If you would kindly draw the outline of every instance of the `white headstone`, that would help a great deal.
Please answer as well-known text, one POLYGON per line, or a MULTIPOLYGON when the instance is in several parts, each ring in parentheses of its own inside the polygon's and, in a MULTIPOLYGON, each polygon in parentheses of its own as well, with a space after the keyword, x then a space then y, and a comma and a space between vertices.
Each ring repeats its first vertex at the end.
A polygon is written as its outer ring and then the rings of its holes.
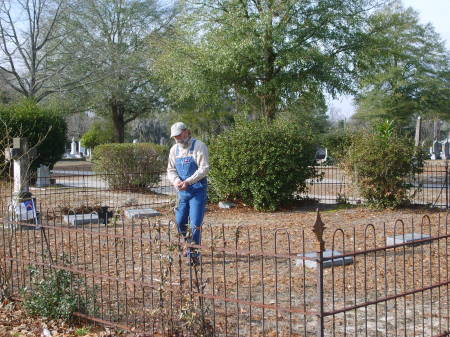
POLYGON ((29 186, 28 188, 29 181, 28 172, 31 164, 31 160, 35 157, 36 153, 36 148, 29 149, 28 147, 27 138, 13 138, 13 147, 5 149, 5 160, 13 161, 14 179, 14 189, 13 191, 16 196, 24 192, 29 192, 29 186))
POLYGON ((99 219, 98 214, 94 213, 90 214, 74 214, 64 215, 63 220, 67 223, 73 225, 95 224, 99 224, 99 219))
POLYGON ((440 154, 442 147, 442 146, 439 141, 435 140, 434 139, 433 144, 431 150, 431 159, 434 160, 440 159, 440 154))
POLYGON ((71 150, 70 155, 76 155, 78 154, 77 149, 77 143, 74 139, 73 137, 72 139, 71 146, 71 150))
POLYGON ((450 144, 447 138, 443 143, 441 155, 442 160, 443 159, 449 159, 450 157, 450 144))

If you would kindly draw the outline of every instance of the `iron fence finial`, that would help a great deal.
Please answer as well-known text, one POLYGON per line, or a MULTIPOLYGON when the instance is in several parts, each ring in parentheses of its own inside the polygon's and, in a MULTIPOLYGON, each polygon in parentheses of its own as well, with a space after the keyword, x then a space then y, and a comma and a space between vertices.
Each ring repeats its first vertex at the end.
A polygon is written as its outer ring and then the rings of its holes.
POLYGON ((319 246, 320 251, 324 251, 325 249, 325 243, 323 239, 323 234, 326 227, 321 218, 320 213, 318 208, 317 207, 316 220, 313 227, 313 231, 316 236, 319 246))

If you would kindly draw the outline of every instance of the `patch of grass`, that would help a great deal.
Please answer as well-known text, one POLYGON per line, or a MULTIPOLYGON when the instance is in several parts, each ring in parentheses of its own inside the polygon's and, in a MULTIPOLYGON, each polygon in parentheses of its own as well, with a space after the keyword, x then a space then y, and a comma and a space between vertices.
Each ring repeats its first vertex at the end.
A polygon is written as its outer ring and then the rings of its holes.
POLYGON ((90 331, 90 328, 88 327, 82 327, 75 330, 75 335, 78 336, 83 336, 87 335, 90 331))
POLYGON ((359 207, 360 206, 356 205, 345 203, 340 203, 332 206, 334 207, 326 210, 321 210, 321 212, 326 213, 330 213, 337 212, 342 210, 351 209, 359 207))

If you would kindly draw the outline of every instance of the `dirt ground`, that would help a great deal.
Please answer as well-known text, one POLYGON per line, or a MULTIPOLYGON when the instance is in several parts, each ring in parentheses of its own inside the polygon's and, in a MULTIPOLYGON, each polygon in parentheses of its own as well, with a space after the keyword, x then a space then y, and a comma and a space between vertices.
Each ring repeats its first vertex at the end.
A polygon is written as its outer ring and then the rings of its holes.
MULTIPOLYGON (((436 209, 410 208, 406 209, 377 211, 363 207, 358 207, 346 205, 320 205, 308 203, 299 203, 291 208, 272 213, 258 212, 243 205, 238 205, 231 209, 222 209, 214 204, 209 204, 204 222, 214 227, 223 224, 228 228, 234 228, 238 226, 251 228, 260 227, 269 234, 280 228, 312 230, 317 214, 317 209, 320 210, 321 218, 327 228, 326 232, 331 233, 340 228, 346 229, 363 228, 368 224, 373 224, 377 229, 385 223, 390 229, 397 219, 401 219, 408 225, 413 219, 415 223, 420 223, 424 215, 429 215, 432 223, 437 223, 439 215, 443 223, 445 220, 445 213, 436 209)), ((5 300, 0 306, 0 336, 62 336, 66 337, 79 336, 126 336, 128 333, 96 327, 92 327, 87 323, 67 323, 60 321, 54 321, 43 318, 35 318, 27 316, 17 303, 12 303, 5 300)), ((173 219, 173 212, 170 207, 158 208, 162 215, 159 220, 173 219)))

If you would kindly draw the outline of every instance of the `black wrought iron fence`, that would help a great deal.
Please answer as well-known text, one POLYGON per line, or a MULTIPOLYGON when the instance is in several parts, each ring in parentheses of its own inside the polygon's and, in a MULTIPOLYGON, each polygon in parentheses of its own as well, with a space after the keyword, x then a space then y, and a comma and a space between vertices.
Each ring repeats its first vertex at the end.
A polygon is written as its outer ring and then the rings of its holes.
MULTIPOLYGON (((124 174, 100 174, 92 171, 74 170, 58 170, 53 172, 47 177, 40 177, 47 184, 38 183, 35 177, 30 177, 26 189, 31 192, 40 212, 44 213, 48 210, 54 211, 59 210, 61 214, 66 214, 70 210, 78 213, 94 211, 101 212, 102 208, 119 211, 125 208, 134 207, 140 208, 162 206, 174 203, 175 198, 175 189, 167 178, 165 172, 154 172, 150 184, 145 182, 149 177, 149 173, 131 172, 124 174)), ((10 206, 14 196, 13 179, 0 181, 0 208, 6 209, 10 206)))
MULTIPOLYGON (((424 167, 423 172, 410 177, 406 182, 410 184, 409 193, 412 205, 423 205, 432 207, 445 208, 449 208, 449 172, 448 161, 436 164, 428 162, 424 167)), ((309 190, 301 196, 319 200, 324 203, 362 203, 363 201, 350 177, 343 172, 338 166, 316 166, 317 172, 321 174, 321 178, 313 179, 309 180, 309 190)))
POLYGON ((450 332, 450 279, 448 215, 440 215, 433 223, 427 215, 418 221, 404 222, 400 219, 392 223, 354 227, 325 229, 319 214, 310 231, 293 227, 271 229, 250 225, 244 226, 204 225, 202 244, 197 246, 183 242, 177 234, 173 222, 114 218, 106 226, 97 220, 81 226, 66 225, 56 213, 47 211, 39 224, 26 224, 3 219, 0 228, 1 280, 3 288, 13 295, 18 295, 21 289, 34 287, 33 278, 39 275, 44 279, 57 270, 70 273, 70 289, 77 297, 79 305, 76 315, 93 321, 150 336, 422 336, 447 336, 450 332), (197 266, 187 265, 183 252, 187 246, 201 251, 201 263, 197 266))
MULTIPOLYGON (((58 170, 52 172, 46 181, 49 181, 47 185, 41 186, 33 181, 29 183, 29 188, 33 195, 40 210, 44 212, 48 209, 60 208, 63 213, 71 209, 78 212, 90 210, 98 211, 103 207, 120 210, 132 206, 143 208, 174 203, 176 191, 168 180, 164 172, 155 172, 150 183, 146 183, 148 176, 144 177, 138 172, 127 172, 126 177, 122 174, 99 174, 92 171, 74 170, 58 170)), ((409 193, 412 204, 443 208, 449 208, 449 173, 448 162, 435 164, 427 162, 423 172, 410 177, 407 181, 410 185, 409 193)), ((363 202, 351 178, 347 175, 337 166, 316 166, 317 172, 321 174, 321 178, 309 180, 308 191, 300 196, 315 199, 323 203, 359 203, 363 202)), ((4 208, 10 204, 13 194, 13 182, 2 180, 0 184, 0 208, 4 208)))

